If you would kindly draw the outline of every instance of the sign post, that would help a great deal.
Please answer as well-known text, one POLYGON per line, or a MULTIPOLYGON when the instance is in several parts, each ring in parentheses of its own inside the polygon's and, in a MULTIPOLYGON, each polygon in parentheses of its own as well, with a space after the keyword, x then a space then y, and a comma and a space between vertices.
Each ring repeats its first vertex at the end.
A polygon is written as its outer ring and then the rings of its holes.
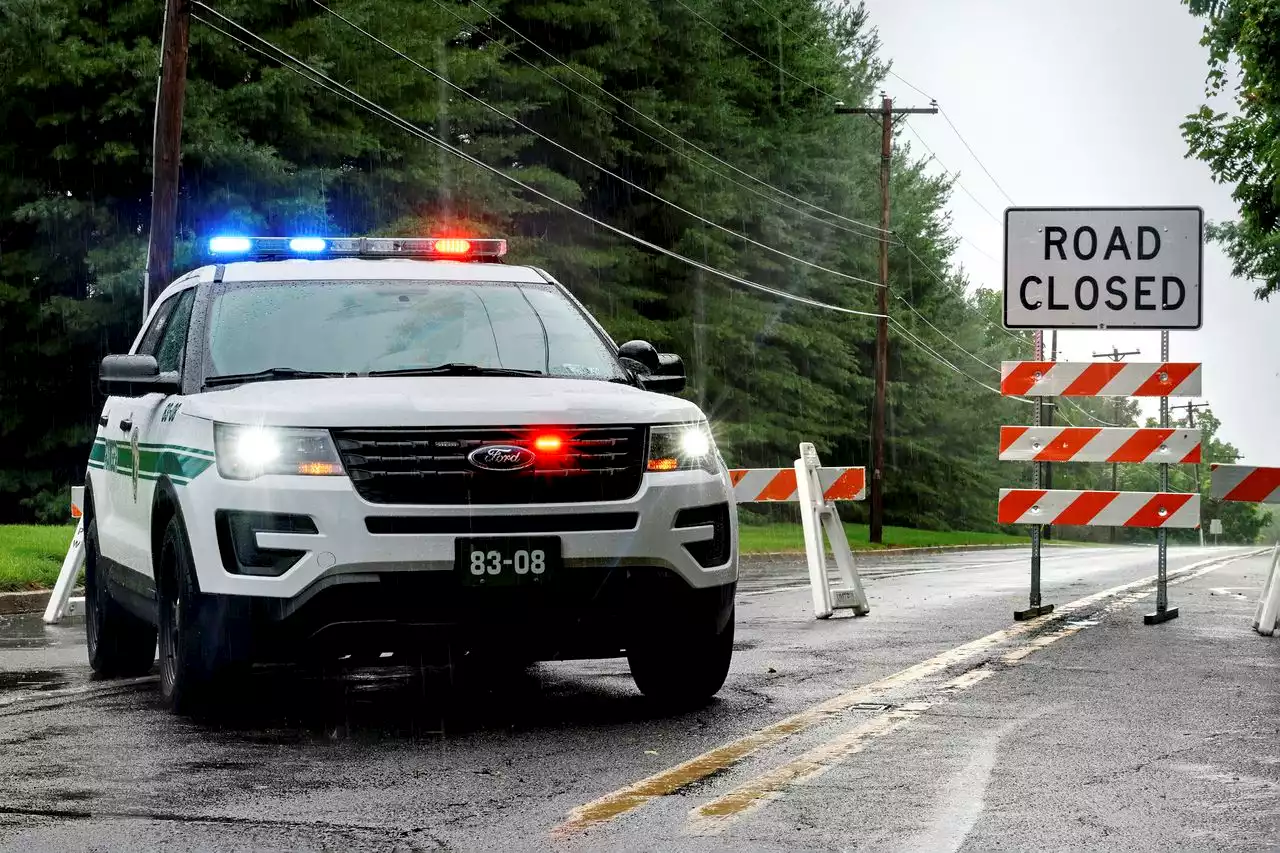
MULTIPOLYGON (((1015 621, 1023 621, 1051 613, 1055 606, 1042 604, 1041 588, 1042 524, 1033 524, 1031 528, 1031 569, 1029 603, 1027 609, 1015 611, 1014 616, 1015 621)), ((1044 463, 1036 460, 1033 464, 1033 489, 1040 490, 1043 485, 1044 463)), ((1043 331, 1038 329, 1034 333, 1034 359, 1042 362, 1044 350, 1043 331)), ((1042 427, 1042 399, 1036 396, 1033 407, 1033 423, 1036 428, 1042 427)))
MULTIPOLYGON (((1035 331, 1034 362, 1010 362, 1002 366, 1002 394, 1033 397, 1034 432, 1041 432, 1041 396, 1159 396, 1161 432, 1169 432, 1169 397, 1199 394, 1199 365, 1169 363, 1169 330, 1199 330, 1203 313, 1202 209, 1198 207, 1100 207, 1096 208, 1007 208, 1005 214, 1004 327, 1035 331), (1161 330, 1161 359, 1159 365, 1090 364, 1061 370, 1058 364, 1044 361, 1043 331, 1074 328, 1161 330)), ((1024 494, 1002 494, 999 515, 1031 524, 1032 556, 1029 609, 1015 612, 1015 620, 1031 619, 1053 610, 1040 602, 1041 541, 1046 507, 1066 495, 1042 489, 1044 454, 1034 455, 1033 490, 1024 494)), ((1160 458, 1161 490, 1154 498, 1151 518, 1145 508, 1118 523, 1159 528, 1156 612, 1143 616, 1145 624, 1157 624, 1177 617, 1178 609, 1167 606, 1167 526, 1188 526, 1184 520, 1171 524, 1190 496, 1169 495, 1169 460, 1160 458)), ((1059 523, 1089 523, 1121 496, 1114 492, 1083 492, 1058 516, 1059 523)))
MULTIPOLYGON (((1144 615, 1144 624, 1150 625, 1165 622, 1178 617, 1178 608, 1168 608, 1167 573, 1168 566, 1167 555, 1167 530, 1163 526, 1157 531, 1158 551, 1156 611, 1144 615)), ((1165 429, 1169 428, 1169 401, 1166 395, 1160 398, 1160 411, 1161 427, 1165 429)), ((1169 332, 1164 329, 1161 333, 1161 363, 1168 363, 1169 355, 1169 332)), ((1169 492, 1169 464, 1160 463, 1161 492, 1169 492)))

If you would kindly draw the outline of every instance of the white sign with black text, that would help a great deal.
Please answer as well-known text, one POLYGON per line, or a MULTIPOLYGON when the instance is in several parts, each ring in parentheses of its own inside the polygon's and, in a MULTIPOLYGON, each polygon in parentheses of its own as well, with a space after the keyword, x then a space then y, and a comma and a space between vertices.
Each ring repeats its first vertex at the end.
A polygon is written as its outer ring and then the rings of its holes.
POLYGON ((1182 330, 1199 329, 1202 322, 1202 244, 1203 210, 1198 207, 1169 208, 1009 208, 1005 212, 1004 326, 1011 329, 1095 328, 1182 330))

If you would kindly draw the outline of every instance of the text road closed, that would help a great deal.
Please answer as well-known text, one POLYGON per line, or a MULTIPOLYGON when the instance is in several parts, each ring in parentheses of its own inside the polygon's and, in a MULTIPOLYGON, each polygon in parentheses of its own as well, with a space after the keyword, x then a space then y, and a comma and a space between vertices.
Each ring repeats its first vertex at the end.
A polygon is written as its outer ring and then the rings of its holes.
POLYGON ((1011 208, 1006 211, 1006 246, 1003 319, 1008 328, 1084 328, 1197 329, 1201 326, 1202 292, 1201 237, 1204 212, 1198 207, 1177 208, 1011 208))

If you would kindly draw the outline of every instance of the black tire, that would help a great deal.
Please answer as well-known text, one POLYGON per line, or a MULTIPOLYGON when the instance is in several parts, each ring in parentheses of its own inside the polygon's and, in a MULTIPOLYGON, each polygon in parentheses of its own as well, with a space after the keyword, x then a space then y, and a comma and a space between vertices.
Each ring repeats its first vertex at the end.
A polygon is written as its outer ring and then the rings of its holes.
POLYGON ((628 650, 628 662, 636 685, 645 696, 665 706, 680 708, 696 707, 706 704, 723 686, 731 664, 734 638, 734 611, 731 607, 726 623, 717 630, 680 632, 671 637, 655 638, 635 644, 637 648, 628 650))
POLYGON ((85 534, 86 634, 89 662, 94 673, 103 677, 130 677, 144 675, 150 671, 156 658, 157 628, 126 610, 111 596, 99 557, 96 520, 90 507, 89 521, 85 534))
POLYGON ((180 518, 175 514, 168 522, 163 537, 157 566, 159 621, 160 692, 163 703, 177 714, 190 714, 213 710, 213 700, 220 694, 218 689, 231 673, 232 668, 227 649, 226 637, 228 629, 207 596, 200 592, 188 538, 180 518))

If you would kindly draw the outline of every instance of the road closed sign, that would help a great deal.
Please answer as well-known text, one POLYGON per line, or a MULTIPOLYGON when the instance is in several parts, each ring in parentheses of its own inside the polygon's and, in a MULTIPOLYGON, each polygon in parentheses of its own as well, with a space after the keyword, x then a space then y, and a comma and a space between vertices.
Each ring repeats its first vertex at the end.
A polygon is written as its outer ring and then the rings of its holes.
POLYGON ((1109 328, 1187 330, 1200 328, 1202 321, 1202 243, 1203 209, 1196 207, 1170 208, 1008 208, 1005 213, 1004 325, 1010 329, 1109 328))

